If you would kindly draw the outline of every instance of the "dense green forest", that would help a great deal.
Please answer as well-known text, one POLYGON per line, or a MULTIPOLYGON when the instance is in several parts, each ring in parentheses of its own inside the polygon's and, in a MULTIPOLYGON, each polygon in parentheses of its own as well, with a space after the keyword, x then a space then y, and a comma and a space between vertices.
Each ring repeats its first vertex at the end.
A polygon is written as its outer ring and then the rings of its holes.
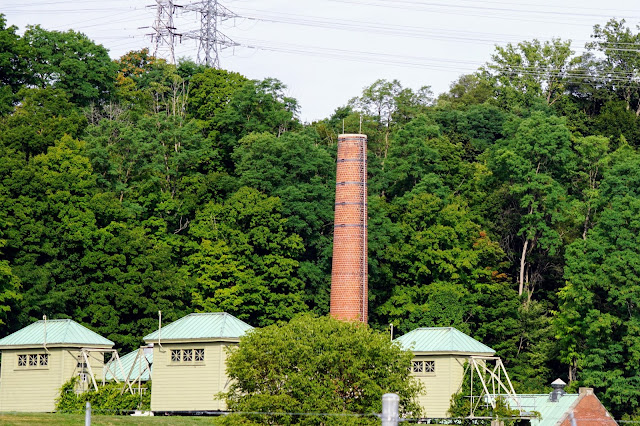
POLYGON ((250 80, 234 72, 209 68, 185 60, 174 66, 151 56, 147 50, 131 52, 116 60, 81 33, 49 31, 35 25, 20 35, 0 14, 0 315, 2 336, 41 318, 74 318, 128 350, 140 345, 142 336, 156 328, 158 309, 168 323, 192 311, 226 311, 254 326, 266 326, 303 312, 328 313, 337 135, 345 130, 369 135, 369 222, 370 326, 386 330, 391 322, 401 334, 420 326, 453 326, 498 350, 519 392, 547 392, 547 385, 558 376, 571 382, 570 389, 590 385, 616 417, 640 417, 640 83, 640 34, 618 20, 595 26, 585 54, 576 56, 568 40, 526 41, 497 48, 484 67, 451 83, 450 90, 435 99, 428 86, 413 91, 397 81, 377 80, 323 121, 301 124, 296 100, 286 97, 285 85, 276 79, 250 80))

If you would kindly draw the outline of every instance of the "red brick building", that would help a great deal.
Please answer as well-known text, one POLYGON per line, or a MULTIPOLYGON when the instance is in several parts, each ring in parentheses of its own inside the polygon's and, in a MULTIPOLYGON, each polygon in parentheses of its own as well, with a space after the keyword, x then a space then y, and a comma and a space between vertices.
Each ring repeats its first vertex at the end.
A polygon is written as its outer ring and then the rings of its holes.
POLYGON ((552 385, 556 385, 554 391, 549 394, 517 394, 520 407, 509 401, 513 409, 521 408, 531 415, 530 426, 616 426, 617 422, 612 417, 596 396, 592 388, 581 387, 578 394, 565 393, 563 389, 565 383, 558 379, 552 385))
POLYGON ((612 426, 616 426, 617 422, 612 417, 596 396, 591 388, 580 388, 578 397, 561 419, 560 426, 591 426, 595 425, 612 426))

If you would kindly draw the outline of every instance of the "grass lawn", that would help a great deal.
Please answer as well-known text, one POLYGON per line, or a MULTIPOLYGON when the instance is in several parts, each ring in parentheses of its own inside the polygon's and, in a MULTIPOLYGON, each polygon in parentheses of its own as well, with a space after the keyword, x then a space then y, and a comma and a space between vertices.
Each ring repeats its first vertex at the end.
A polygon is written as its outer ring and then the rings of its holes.
MULTIPOLYGON (((120 416, 112 416, 92 415, 92 425, 184 425, 198 425, 215 424, 215 417, 190 417, 168 416, 144 417, 120 416)), ((19 425, 21 426, 30 425, 65 426, 70 425, 84 425, 84 414, 32 413, 0 413, 0 425, 19 425)))

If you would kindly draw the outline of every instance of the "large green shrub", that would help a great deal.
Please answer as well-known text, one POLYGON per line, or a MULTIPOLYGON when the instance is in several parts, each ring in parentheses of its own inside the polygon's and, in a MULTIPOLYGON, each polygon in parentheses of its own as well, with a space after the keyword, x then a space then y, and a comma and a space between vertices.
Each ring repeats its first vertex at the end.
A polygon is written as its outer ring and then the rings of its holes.
POLYGON ((382 394, 390 392, 400 395, 400 410, 402 415, 413 417, 420 415, 416 397, 422 386, 408 373, 412 355, 390 340, 387 334, 373 330, 366 324, 339 321, 328 317, 317 318, 305 313, 282 325, 274 325, 251 331, 241 339, 238 348, 231 348, 227 363, 227 372, 232 381, 228 392, 223 394, 231 411, 253 413, 244 419, 239 419, 237 414, 228 417, 225 424, 247 424, 362 425, 379 423, 372 413, 380 413, 382 394))
POLYGON ((126 386, 122 383, 111 382, 99 387, 98 391, 92 390, 80 393, 76 392, 78 376, 72 378, 61 387, 60 396, 56 401, 56 411, 62 413, 81 413, 85 411, 86 401, 91 404, 92 412, 99 414, 108 414, 113 415, 126 414, 135 410, 150 410, 150 383, 146 384, 147 390, 141 394, 136 393, 132 395, 127 389, 122 389, 126 386))

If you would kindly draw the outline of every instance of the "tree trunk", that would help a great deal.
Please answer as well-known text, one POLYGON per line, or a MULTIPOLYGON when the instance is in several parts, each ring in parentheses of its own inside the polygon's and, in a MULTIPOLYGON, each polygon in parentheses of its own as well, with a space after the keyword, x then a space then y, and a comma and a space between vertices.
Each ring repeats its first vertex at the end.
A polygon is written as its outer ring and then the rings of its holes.
POLYGON ((569 366, 568 376, 569 382, 570 383, 576 380, 577 380, 577 362, 575 358, 575 357, 571 360, 571 364, 569 366))
POLYGON ((383 172, 385 168, 385 163, 388 155, 389 145, 389 129, 387 128, 385 132, 385 141, 383 157, 382 163, 381 166, 383 172))
POLYGON ((523 247, 520 263, 519 286, 519 295, 520 297, 523 293, 524 289, 524 279, 526 260, 526 253, 528 248, 529 242, 527 238, 523 247))

